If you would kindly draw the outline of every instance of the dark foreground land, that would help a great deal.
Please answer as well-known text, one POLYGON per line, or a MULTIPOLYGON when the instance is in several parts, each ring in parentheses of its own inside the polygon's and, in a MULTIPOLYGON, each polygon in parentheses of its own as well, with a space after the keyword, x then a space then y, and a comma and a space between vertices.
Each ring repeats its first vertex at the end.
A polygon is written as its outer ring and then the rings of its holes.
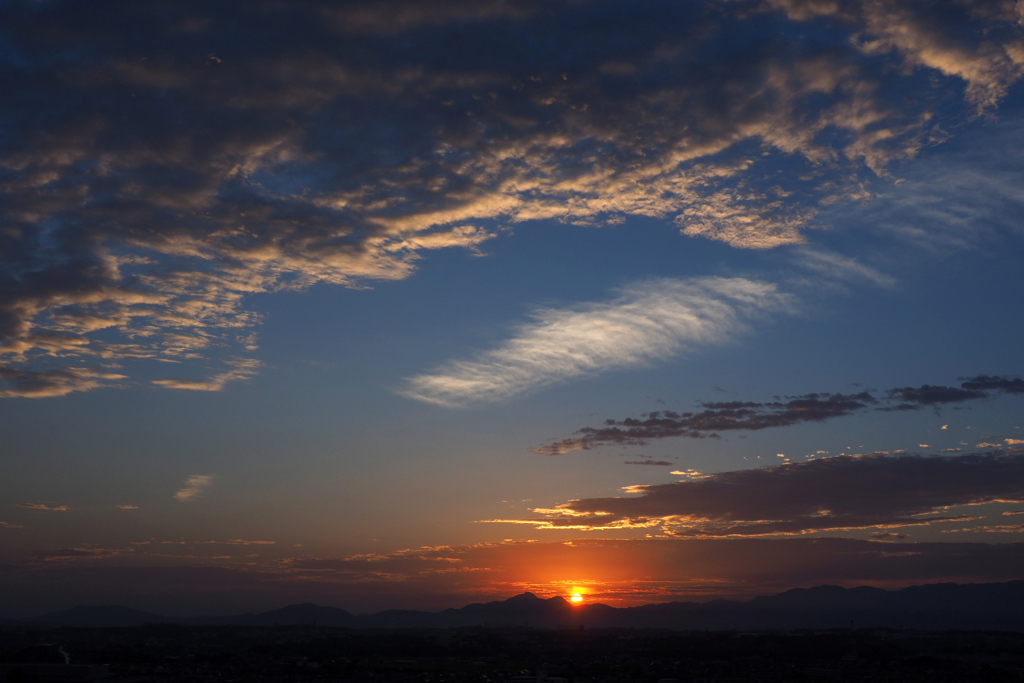
POLYGON ((967 631, 927 632, 874 629, 775 632, 626 630, 550 630, 517 628, 407 629, 376 630, 302 626, 262 627, 195 627, 175 625, 151 625, 128 628, 10 629, 0 632, 0 681, 237 681, 313 682, 326 681, 464 682, 611 681, 770 681, 975 682, 1024 680, 1024 633, 967 631), (70 655, 70 664, 62 663, 63 653, 70 655))

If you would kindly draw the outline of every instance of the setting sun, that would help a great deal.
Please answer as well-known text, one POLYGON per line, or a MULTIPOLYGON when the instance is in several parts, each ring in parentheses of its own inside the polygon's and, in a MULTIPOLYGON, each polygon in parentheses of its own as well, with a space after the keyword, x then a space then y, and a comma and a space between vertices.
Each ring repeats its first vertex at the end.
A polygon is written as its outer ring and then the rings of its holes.
POLYGON ((583 602, 583 596, 577 592, 572 594, 570 598, 570 602, 577 604, 583 602))

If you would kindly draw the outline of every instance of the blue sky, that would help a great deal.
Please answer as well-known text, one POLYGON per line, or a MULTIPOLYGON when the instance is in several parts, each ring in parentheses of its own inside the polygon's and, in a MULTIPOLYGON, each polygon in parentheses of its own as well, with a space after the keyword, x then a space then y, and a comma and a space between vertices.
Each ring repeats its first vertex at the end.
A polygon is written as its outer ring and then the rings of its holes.
POLYGON ((574 587, 610 603, 747 595, 818 583, 895 585, 1014 579, 1024 505, 1021 319, 1024 19, 1019 3, 728 1, 700 3, 311 2, 268 4, 0 3, 0 68, 8 95, 0 109, 0 425, 5 475, 0 483, 0 589, 11 616, 99 601, 173 612, 249 610, 306 599, 361 610, 408 606, 437 608, 533 590, 551 595, 574 587), (878 559, 844 568, 814 558, 829 542, 878 559), (740 576, 725 569, 734 552, 773 570, 740 576))

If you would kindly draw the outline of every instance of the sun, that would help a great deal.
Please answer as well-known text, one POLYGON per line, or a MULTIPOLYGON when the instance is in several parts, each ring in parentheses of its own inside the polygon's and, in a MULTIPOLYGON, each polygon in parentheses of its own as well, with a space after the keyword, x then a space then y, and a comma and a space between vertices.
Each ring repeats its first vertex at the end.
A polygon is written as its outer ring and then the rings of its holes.
POLYGON ((583 596, 578 592, 574 592, 570 598, 570 602, 574 604, 580 604, 583 600, 583 596))

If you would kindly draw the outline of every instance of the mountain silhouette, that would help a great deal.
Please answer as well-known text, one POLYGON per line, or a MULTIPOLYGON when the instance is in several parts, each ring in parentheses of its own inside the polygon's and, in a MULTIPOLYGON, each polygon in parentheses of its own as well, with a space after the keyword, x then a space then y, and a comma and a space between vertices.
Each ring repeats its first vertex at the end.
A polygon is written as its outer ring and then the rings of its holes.
POLYGON ((176 620, 156 614, 132 609, 116 605, 98 606, 80 605, 68 610, 49 613, 32 620, 33 622, 50 625, 56 625, 78 627, 130 627, 153 623, 168 623, 176 620))
POLYGON ((30 620, 34 624, 101 627, 130 626, 158 623, 203 626, 283 626, 302 625, 355 628, 455 628, 459 627, 600 628, 661 628, 682 630, 880 627, 928 630, 1001 630, 1024 631, 1024 580, 1004 583, 978 584, 930 584, 891 591, 865 586, 850 589, 826 585, 758 597, 746 601, 672 602, 617 609, 600 603, 573 605, 561 597, 543 599, 529 592, 502 600, 431 612, 411 610, 390 610, 368 615, 354 615, 343 609, 309 603, 292 605, 262 613, 211 617, 173 618, 117 606, 79 606, 63 612, 55 612, 30 620))

